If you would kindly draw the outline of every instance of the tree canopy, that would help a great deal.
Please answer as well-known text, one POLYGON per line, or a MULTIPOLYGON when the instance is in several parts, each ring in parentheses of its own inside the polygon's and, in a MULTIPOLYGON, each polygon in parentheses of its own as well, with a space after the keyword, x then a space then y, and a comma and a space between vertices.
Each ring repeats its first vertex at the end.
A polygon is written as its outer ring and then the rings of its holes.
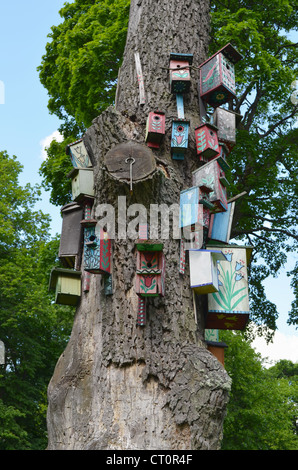
MULTIPOLYGON (((270 275, 275 276, 286 262, 287 258, 297 251, 298 234, 297 229, 298 166, 296 152, 298 136, 297 119, 297 107, 290 98, 293 91, 290 85, 295 81, 297 70, 297 44, 290 39, 290 33, 297 30, 297 0, 272 0, 268 9, 268 2, 221 0, 212 0, 210 4, 211 10, 210 56, 230 41, 244 57, 236 66, 237 97, 232 108, 243 116, 237 132, 237 143, 228 157, 231 169, 229 192, 233 196, 246 191, 247 195, 238 202, 232 236, 255 247, 251 273, 250 293, 252 318, 258 325, 265 325, 274 331, 278 314, 275 304, 266 298, 262 281, 270 275)), ((65 144, 76 139, 107 106, 113 103, 118 70, 124 49, 128 21, 129 1, 98 0, 82 1, 77 0, 67 4, 60 11, 62 21, 60 25, 53 26, 39 70, 41 82, 49 92, 49 109, 64 121, 60 129, 66 140, 60 144, 53 142, 49 149, 47 161, 42 164, 40 171, 46 188, 51 191, 51 202, 60 205, 69 201, 69 187, 61 175, 69 162, 65 153, 65 144)), ((293 324, 298 324, 298 264, 290 274, 292 287, 295 295, 288 321, 293 324)))

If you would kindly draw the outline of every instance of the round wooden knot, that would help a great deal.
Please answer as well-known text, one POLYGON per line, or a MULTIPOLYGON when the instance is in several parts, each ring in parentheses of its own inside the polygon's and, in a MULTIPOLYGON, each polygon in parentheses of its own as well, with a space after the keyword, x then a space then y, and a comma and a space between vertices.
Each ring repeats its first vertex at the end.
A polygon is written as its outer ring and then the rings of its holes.
POLYGON ((133 141, 123 143, 119 144, 109 150, 104 159, 106 167, 109 173, 115 178, 122 181, 124 180, 129 182, 131 174, 130 169, 130 163, 134 160, 133 164, 132 181, 136 182, 145 179, 156 170, 156 164, 154 155, 151 149, 144 145, 133 141))

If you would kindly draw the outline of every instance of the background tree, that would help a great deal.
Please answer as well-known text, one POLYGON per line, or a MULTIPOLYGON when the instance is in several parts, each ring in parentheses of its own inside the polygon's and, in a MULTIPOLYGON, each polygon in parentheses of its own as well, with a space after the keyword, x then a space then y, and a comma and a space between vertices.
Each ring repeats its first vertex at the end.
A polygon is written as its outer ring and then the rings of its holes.
MULTIPOLYGON (((291 101, 291 85, 297 75, 297 44, 290 40, 288 33, 297 30, 297 10, 296 0, 273 0, 268 11, 267 2, 237 1, 210 1, 211 11, 211 30, 209 48, 210 55, 229 42, 233 43, 245 58, 237 64, 236 84, 237 94, 234 110, 241 113, 243 118, 237 133, 237 143, 229 157, 232 168, 230 194, 235 195, 244 191, 248 193, 237 204, 231 236, 255 246, 251 275, 250 292, 252 319, 257 323, 275 330, 278 313, 274 304, 266 297, 262 281, 270 275, 276 275, 287 259, 297 248, 297 161, 296 157, 297 137, 297 107, 291 101)), ((64 21, 52 30, 40 68, 40 79, 50 94, 49 109, 65 121, 61 128, 64 136, 74 141, 106 107, 113 102, 117 72, 123 54, 128 17, 128 2, 117 2, 116 10, 113 1, 94 1, 68 4, 59 12, 64 21), (118 24, 117 41, 113 43, 114 31, 108 18, 112 19, 118 24), (95 44, 102 49, 94 55, 95 44), (84 73, 82 73, 82 57, 84 57, 84 73), (106 42, 114 45, 113 52, 106 42), (101 71, 94 74, 94 67, 101 71)), ((71 165, 64 152, 67 141, 61 144, 53 143, 49 150, 49 157, 40 170, 46 188, 51 190, 51 201, 59 205, 69 201, 69 183, 61 174, 71 165)), ((289 323, 297 324, 297 266, 289 274, 295 297, 289 317, 289 323)))
POLYGON ((5 364, 0 366, 0 450, 37 449, 44 449, 47 441, 46 429, 47 387, 58 356, 66 345, 70 332, 73 313, 71 309, 52 304, 53 296, 48 293, 49 272, 57 261, 56 256, 60 239, 50 239, 50 219, 46 214, 34 210, 34 205, 40 197, 39 187, 31 187, 29 183, 24 187, 19 186, 18 179, 22 167, 15 157, 9 157, 6 152, 0 152, 0 189, 1 195, 0 210, 0 337, 5 345, 5 364))
POLYGON ((242 333, 227 332, 221 332, 221 339, 227 343, 228 347, 225 351, 225 366, 232 380, 230 400, 227 409, 227 414, 224 424, 224 431, 222 445, 222 450, 298 450, 298 439, 296 426, 297 412, 297 365, 289 361, 281 361, 267 370, 263 367, 260 355, 254 351, 242 333))

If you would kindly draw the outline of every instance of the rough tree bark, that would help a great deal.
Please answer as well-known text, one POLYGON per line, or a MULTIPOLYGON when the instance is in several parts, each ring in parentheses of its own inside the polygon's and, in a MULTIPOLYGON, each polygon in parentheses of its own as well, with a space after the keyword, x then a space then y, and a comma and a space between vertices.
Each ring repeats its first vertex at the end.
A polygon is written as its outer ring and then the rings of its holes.
MULTIPOLYGON (((143 328, 136 325, 138 299, 135 292, 136 258, 135 240, 117 238, 117 231, 113 245, 113 296, 104 295, 102 275, 91 274, 90 292, 83 293, 75 315, 71 337, 68 345, 58 362, 48 390, 48 449, 135 449, 139 450, 174 449, 219 449, 222 436, 222 428, 230 387, 230 379, 221 364, 207 349, 204 339, 204 296, 196 297, 196 318, 187 265, 184 276, 179 274, 179 241, 172 238, 163 241, 166 260, 166 297, 149 299, 147 303, 147 323, 143 328)), ((127 207, 137 202, 149 209, 150 204, 168 204, 179 203, 180 191, 191 186, 191 174, 197 167, 193 128, 200 124, 197 88, 198 70, 192 69, 192 88, 185 98, 185 116, 191 123, 189 148, 183 161, 172 161, 170 149, 171 121, 177 117, 176 101, 169 89, 169 52, 192 53, 194 57, 193 64, 198 65, 207 58, 209 23, 209 1, 187 0, 183 2, 168 0, 132 0, 127 41, 123 63, 119 75, 116 103, 94 120, 84 137, 85 144, 92 151, 95 177, 95 199, 92 216, 96 216, 99 204, 108 203, 115 207, 117 220, 118 196, 126 196, 127 207), (166 112, 166 135, 161 148, 153 151, 156 167, 152 174, 140 181, 134 181, 132 195, 127 182, 117 180, 107 171, 104 158, 108 151, 120 143, 133 141, 144 145, 146 117, 154 108, 166 112), (139 53, 143 70, 146 101, 144 105, 139 105, 139 92, 134 55, 135 51, 139 53)))

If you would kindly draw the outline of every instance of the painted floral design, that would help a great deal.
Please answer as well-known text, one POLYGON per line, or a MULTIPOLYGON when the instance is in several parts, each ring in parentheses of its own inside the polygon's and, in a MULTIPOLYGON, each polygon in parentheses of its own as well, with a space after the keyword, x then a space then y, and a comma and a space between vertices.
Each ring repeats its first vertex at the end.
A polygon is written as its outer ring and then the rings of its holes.
POLYGON ((217 293, 212 294, 213 298, 219 306, 221 310, 230 311, 234 311, 240 303, 247 295, 246 286, 240 287, 236 284, 244 278, 244 274, 241 270, 244 268, 245 264, 243 260, 237 260, 233 263, 233 250, 227 250, 224 254, 228 264, 224 262, 222 263, 218 263, 219 289, 217 293))

